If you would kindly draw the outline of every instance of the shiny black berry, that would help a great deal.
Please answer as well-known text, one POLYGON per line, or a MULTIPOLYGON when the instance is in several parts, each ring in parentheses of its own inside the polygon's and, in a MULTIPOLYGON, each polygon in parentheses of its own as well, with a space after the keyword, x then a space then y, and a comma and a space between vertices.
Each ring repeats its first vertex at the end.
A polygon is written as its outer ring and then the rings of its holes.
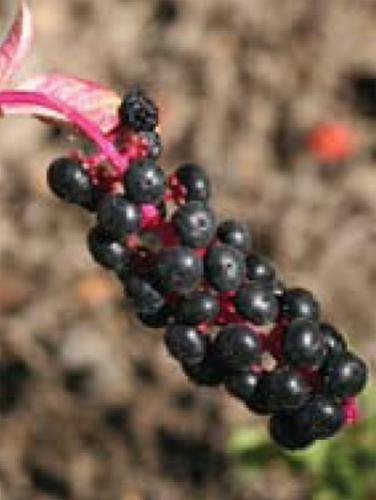
POLYGON ((304 369, 315 369, 321 366, 324 361, 327 354, 327 350, 318 324, 306 319, 295 319, 290 324, 285 331, 282 342, 282 350, 286 361, 293 366, 304 369))
POLYGON ((216 246, 209 248, 205 256, 204 264, 205 270, 205 276, 208 282, 218 291, 223 292, 236 291, 242 283, 245 276, 245 264, 243 255, 237 250, 227 245, 216 245, 216 246))
POLYGON ((165 173, 153 160, 147 159, 132 163, 125 173, 124 176, 124 184, 127 195, 128 198, 135 203, 149 203, 158 204, 162 199, 164 194, 166 183, 165 173))
POLYGON ((165 300, 162 294, 148 281, 144 278, 133 273, 128 276, 125 282, 125 292, 131 297, 135 310, 140 313, 149 314, 157 314, 165 305, 165 300))
POLYGON ((128 234, 136 232, 140 229, 142 218, 140 208, 122 196, 114 194, 105 196, 99 205, 97 215, 99 224, 105 231, 116 239, 123 240, 128 234))
POLYGON ((218 238, 221 242, 233 247, 245 254, 249 253, 251 246, 251 237, 250 233, 245 225, 230 219, 223 222, 218 226, 217 233, 218 238))
POLYGON ((331 325, 327 323, 320 323, 320 330, 322 334, 325 344, 328 350, 329 356, 339 354, 347 350, 346 342, 341 334, 331 325))
POLYGON ((307 290, 300 288, 291 288, 285 292, 282 298, 282 307, 284 315, 290 319, 301 318, 316 321, 319 319, 320 313, 320 308, 318 303, 312 293, 307 290))
POLYGON ((274 411, 270 403, 267 384, 265 382, 267 376, 267 372, 263 372, 258 375, 258 380, 253 392, 247 398, 246 403, 248 408, 254 413, 258 415, 269 415, 274 411))
POLYGON ((196 201, 207 201, 210 197, 210 193, 211 193, 209 180, 203 169, 197 165, 188 163, 182 165, 176 170, 176 175, 179 182, 185 189, 186 193, 185 200, 196 201))
POLYGON ((195 365, 201 363, 205 357, 207 345, 207 341, 205 336, 197 331, 193 326, 177 324, 172 324, 167 328, 164 339, 167 349, 171 355, 173 357, 186 365, 195 365))
POLYGON ((270 418, 269 425, 269 430, 271 437, 274 441, 277 444, 283 448, 290 450, 294 450, 303 449, 312 444, 314 440, 299 424, 293 413, 287 412, 280 412, 275 414, 270 418))
POLYGON ((140 322, 145 326, 149 328, 158 329, 162 328, 168 325, 172 316, 172 312, 169 304, 165 304, 155 311, 150 312, 148 311, 143 311, 137 312, 137 316, 140 322))
POLYGON ((160 286, 167 292, 189 293, 195 289, 203 278, 203 266, 201 258, 190 248, 177 246, 164 249, 160 254, 157 265, 157 274, 160 286))
POLYGON ((244 284, 238 291, 234 300, 237 311, 240 314, 256 325, 263 325, 271 323, 275 321, 277 317, 279 309, 279 303, 272 290, 269 286, 255 281, 244 284))
POLYGON ((324 388, 327 393, 339 397, 354 396, 363 390, 367 382, 368 372, 366 364, 359 357, 352 353, 348 352, 344 352, 329 358, 326 363, 323 370, 324 388))
POLYGON ((275 270, 269 262, 269 261, 264 258, 256 253, 252 253, 247 256, 246 264, 247 270, 247 277, 252 281, 259 281, 271 283, 274 281, 276 274, 275 270))
POLYGON ((341 403, 336 401, 332 398, 320 394, 316 394, 297 412, 296 417, 299 421, 299 425, 306 433, 306 434, 314 439, 326 439, 331 437, 337 433, 340 430, 344 423, 344 412, 341 403))
POLYGON ((239 324, 229 324, 222 328, 219 332, 215 340, 215 349, 217 354, 225 366, 232 370, 248 370, 251 364, 260 360, 261 350, 260 341, 258 335, 247 326, 239 324))
POLYGON ((220 385, 224 379, 224 370, 222 365, 209 347, 207 350, 205 357, 201 363, 193 365, 183 364, 182 365, 183 370, 186 375, 191 381, 200 386, 207 386, 212 387, 220 385))
POLYGON ((177 308, 176 315, 177 321, 186 324, 195 325, 206 322, 210 323, 219 313, 220 309, 218 301, 211 293, 204 291, 194 291, 192 294, 182 299, 177 308))
POLYGON ((263 380, 261 381, 265 395, 268 399, 268 408, 273 411, 289 410, 298 408, 305 404, 309 397, 310 393, 310 388, 303 377, 292 369, 287 367, 283 367, 263 375, 263 380))
POLYGON ((172 221, 178 235, 183 244, 195 248, 203 248, 207 246, 213 238, 215 233, 215 225, 216 225, 214 213, 209 206, 204 203, 197 201, 189 201, 178 209, 177 209, 173 216, 172 221))
POLYGON ((153 131, 158 123, 158 109, 151 99, 149 99, 141 89, 134 89, 127 93, 123 100, 119 109, 119 114, 121 123, 130 127, 137 132, 141 131, 146 132, 153 131))
POLYGON ((256 388, 258 382, 259 376, 258 374, 251 371, 245 371, 243 372, 237 372, 227 375, 225 381, 225 386, 227 390, 232 396, 245 402, 247 402, 252 396, 256 388))
POLYGON ((82 166, 80 162, 70 158, 59 158, 52 162, 49 166, 47 173, 47 181, 50 188, 54 194, 64 201, 82 206, 91 210, 95 209, 96 195, 95 190, 91 182, 89 175, 82 166))
POLYGON ((130 251, 123 245, 104 232, 103 229, 96 226, 89 231, 87 242, 89 251, 95 261, 105 268, 113 270, 121 276, 125 276, 128 274, 130 266, 130 251))

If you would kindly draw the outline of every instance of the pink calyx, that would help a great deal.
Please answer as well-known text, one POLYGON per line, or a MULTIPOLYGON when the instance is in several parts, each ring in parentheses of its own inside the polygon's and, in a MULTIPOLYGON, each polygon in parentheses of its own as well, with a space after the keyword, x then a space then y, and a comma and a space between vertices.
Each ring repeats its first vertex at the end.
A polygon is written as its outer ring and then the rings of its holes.
POLYGON ((156 206, 151 204, 144 204, 141 209, 142 211, 142 229, 154 229, 160 227, 162 222, 162 218, 156 206))
POLYGON ((352 425, 356 423, 360 420, 360 411, 358 403, 355 397, 349 397, 344 401, 343 405, 344 417, 346 426, 347 425, 352 425))

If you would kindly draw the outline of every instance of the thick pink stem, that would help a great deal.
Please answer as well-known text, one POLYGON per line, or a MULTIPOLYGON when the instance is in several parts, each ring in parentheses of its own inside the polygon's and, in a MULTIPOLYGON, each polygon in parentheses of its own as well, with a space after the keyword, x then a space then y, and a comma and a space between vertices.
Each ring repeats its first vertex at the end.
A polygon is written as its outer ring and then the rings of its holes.
POLYGON ((31 105, 38 106, 49 109, 62 114, 70 122, 76 126, 93 142, 97 145, 98 149, 102 152, 109 163, 111 163, 119 174, 124 172, 128 166, 128 160, 119 153, 113 144, 101 131, 95 124, 70 106, 60 101, 37 92, 25 91, 8 90, 4 91, 0 91, 0 109, 2 105, 15 105, 13 106, 31 105))

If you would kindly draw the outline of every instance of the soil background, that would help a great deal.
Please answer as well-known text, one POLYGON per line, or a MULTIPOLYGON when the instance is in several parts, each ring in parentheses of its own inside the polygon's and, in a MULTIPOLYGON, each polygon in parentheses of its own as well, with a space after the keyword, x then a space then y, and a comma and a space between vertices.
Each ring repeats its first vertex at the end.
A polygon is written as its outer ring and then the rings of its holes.
MULTIPOLYGON (((163 164, 168 171, 187 159, 205 165, 214 181, 216 207, 221 216, 234 216, 246 221, 252 232, 256 248, 272 258, 288 283, 310 287, 322 301, 325 317, 340 327, 372 364, 376 358, 376 256, 375 95, 365 102, 355 93, 357 75, 376 76, 376 2, 372 0, 79 0, 31 0, 36 26, 36 41, 32 56, 21 73, 57 71, 97 80, 122 92, 137 81, 155 97, 162 108, 163 164), (356 153, 351 161, 331 166, 321 164, 303 147, 305 134, 317 123, 341 120, 353 129, 356 153)), ((220 391, 193 388, 164 352, 160 333, 143 329, 125 309, 120 285, 91 261, 85 247, 85 236, 91 224, 89 216, 52 198, 45 183, 46 165, 72 143, 64 132, 28 120, 14 119, 0 124, 0 500, 207 500, 298 500, 311 498, 309 479, 295 480, 282 467, 269 468, 247 485, 238 482, 226 452, 226 441, 237 425, 254 425, 258 420, 220 391)), ((0 11, 2 28, 13 5, 2 0, 0 11)))

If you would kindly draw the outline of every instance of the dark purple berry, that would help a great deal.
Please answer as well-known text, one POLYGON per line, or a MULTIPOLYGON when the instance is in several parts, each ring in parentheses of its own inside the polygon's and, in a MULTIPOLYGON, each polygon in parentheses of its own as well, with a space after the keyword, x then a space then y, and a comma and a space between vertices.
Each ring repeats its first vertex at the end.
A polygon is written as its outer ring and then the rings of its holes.
POLYGON ((277 299, 269 286, 259 282, 253 282, 245 283, 238 291, 234 300, 237 311, 240 314, 256 325, 263 325, 271 323, 276 320, 279 310, 279 304, 277 299))
POLYGON ((329 358, 326 363, 323 370, 324 388, 327 393, 339 397, 343 397, 354 396, 361 392, 367 383, 368 373, 367 366, 359 357, 352 353, 348 352, 344 352, 329 358))
POLYGON ((47 173, 47 181, 50 188, 54 194, 64 201, 82 206, 91 210, 95 209, 96 194, 88 173, 84 169, 80 162, 70 158, 59 158, 52 162, 49 166, 47 173))
POLYGON ((213 211, 204 203, 197 201, 189 201, 178 209, 177 209, 173 216, 172 221, 178 235, 183 244, 195 248, 204 248, 210 243, 214 236, 215 232, 215 216, 213 211))
POLYGON ((167 292, 189 293, 197 287, 202 279, 203 275, 203 266, 201 258, 190 248, 177 246, 164 249, 160 254, 157 265, 157 273, 160 285, 167 292))
POLYGON ((104 230, 96 226, 89 231, 87 242, 89 251, 95 261, 105 268, 113 270, 121 276, 125 276, 128 274, 130 266, 130 251, 103 231, 104 230))
POLYGON ((339 354, 347 350, 346 342, 340 333, 331 325, 327 323, 321 323, 320 328, 325 344, 328 350, 330 356, 334 355, 339 354))
POLYGON ((282 306, 283 314, 290 319, 302 318, 314 321, 318 321, 320 314, 320 308, 318 303, 311 292, 301 288, 291 288, 285 292, 282 298, 282 306))
POLYGON ((167 329, 164 339, 167 349, 171 355, 173 357, 186 365, 196 365, 202 362, 206 354, 207 342, 206 337, 197 331, 193 326, 177 324, 172 324, 167 329))
POLYGON ((299 423, 299 427, 304 430, 306 434, 314 439, 326 439, 331 437, 337 433, 340 430, 344 423, 344 412, 340 402, 338 402, 333 399, 323 395, 315 394, 296 414, 296 418, 299 423))
POLYGON ((258 379, 257 384, 254 390, 251 395, 247 398, 246 403, 247 407, 254 413, 258 415, 270 415, 273 411, 270 402, 269 395, 267 391, 267 385, 265 382, 265 378, 267 377, 267 373, 263 372, 258 375, 258 379))
POLYGON ((239 324, 229 324, 222 328, 219 332, 215 340, 215 349, 217 354, 225 366, 232 370, 248 370, 251 364, 260 360, 261 350, 260 341, 258 335, 247 326, 239 324))
POLYGON ((282 349, 286 362, 298 368, 307 369, 315 369, 321 366, 325 359, 327 352, 319 326, 315 323, 307 319, 294 319, 287 328, 284 334, 282 344, 282 349))
POLYGON ((120 195, 108 195, 100 202, 98 209, 98 223, 105 231, 116 239, 123 240, 128 234, 136 232, 140 229, 142 217, 139 207, 120 195))
POLYGON ((314 441, 310 434, 304 431, 294 417, 294 413, 286 412, 280 412, 275 414, 270 418, 269 425, 269 430, 271 437, 274 441, 277 444, 283 448, 290 450, 294 450, 303 449, 311 445, 314 441))
POLYGON ((243 255, 237 250, 227 245, 216 245, 216 246, 209 248, 205 256, 204 264, 205 270, 205 276, 208 282, 218 291, 223 292, 236 291, 240 286, 245 276, 245 264, 243 255))
POLYGON ((176 316, 178 321, 184 324, 195 325, 206 322, 211 323, 218 314, 220 310, 219 304, 216 298, 208 292, 204 291, 194 291, 192 294, 182 299, 177 308, 176 316))
POLYGON ((282 367, 284 368, 279 368, 269 373, 265 373, 262 380, 260 382, 263 386, 263 390, 268 401, 268 408, 274 411, 288 410, 298 408, 305 404, 309 397, 310 393, 310 388, 302 376, 288 367, 282 367))
POLYGON ((181 165, 177 170, 176 173, 177 178, 186 191, 186 200, 193 201, 207 201, 210 197, 210 185, 209 180, 204 171, 200 166, 190 163, 181 165))
POLYGON ((152 160, 147 159, 132 163, 125 173, 124 176, 124 184, 128 198, 135 203, 144 204, 152 203, 157 205, 162 199, 165 191, 166 181, 165 175, 162 169, 152 160))
POLYGON ((245 225, 241 223, 237 222, 233 220, 226 220, 219 225, 217 231, 217 235, 219 240, 223 243, 235 248, 246 255, 250 251, 251 245, 251 237, 250 233, 245 225))
POLYGON ((205 386, 212 387, 220 385, 224 379, 224 371, 222 366, 209 347, 205 357, 201 363, 193 365, 182 364, 183 371, 191 381, 200 386, 205 386))
POLYGON ((143 325, 149 328, 158 329, 165 327, 169 322, 172 316, 171 309, 168 304, 166 304, 154 312, 138 312, 137 315, 138 318, 143 325))
POLYGON ((252 253, 248 255, 246 262, 247 272, 247 277, 252 281, 259 281, 266 282, 270 283, 274 281, 276 273, 274 269, 268 261, 257 253, 252 253))
POLYGON ((138 89, 134 89, 127 93, 123 100, 119 109, 119 114, 121 123, 130 127, 137 132, 148 132, 154 130, 158 123, 158 109, 152 100, 148 98, 142 90, 138 89))
POLYGON ((125 291, 131 298, 136 311, 140 313, 151 314, 157 314, 165 305, 165 300, 162 294, 148 281, 146 279, 135 274, 130 274, 125 282, 125 291))
POLYGON ((228 392, 234 397, 246 402, 251 398, 254 392, 258 382, 259 376, 258 374, 251 371, 245 372, 236 372, 228 375, 225 380, 225 386, 228 392))

